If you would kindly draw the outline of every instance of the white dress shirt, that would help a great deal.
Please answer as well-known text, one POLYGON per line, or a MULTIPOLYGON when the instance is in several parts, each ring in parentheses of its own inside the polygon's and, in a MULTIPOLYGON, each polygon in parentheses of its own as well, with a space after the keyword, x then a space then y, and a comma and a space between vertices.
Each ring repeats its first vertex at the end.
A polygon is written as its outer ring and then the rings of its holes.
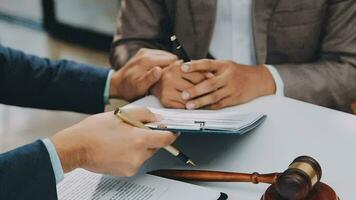
MULTIPOLYGON (((211 43, 210 44, 209 51, 216 59, 229 60, 242 64, 249 65, 256 65, 256 54, 252 26, 252 0, 217 0, 217 7, 216 20, 211 43)), ((265 65, 271 73, 274 79, 276 87, 276 95, 284 96, 284 84, 276 68, 271 65, 265 65)))

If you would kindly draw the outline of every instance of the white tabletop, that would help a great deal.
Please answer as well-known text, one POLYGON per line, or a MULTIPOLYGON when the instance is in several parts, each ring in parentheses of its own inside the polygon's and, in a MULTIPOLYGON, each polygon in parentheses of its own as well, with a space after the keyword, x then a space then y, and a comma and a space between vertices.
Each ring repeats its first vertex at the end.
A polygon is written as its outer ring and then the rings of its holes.
MULTIPOLYGON (((281 97, 270 96, 257 99, 250 103, 232 108, 227 108, 241 112, 263 112, 269 116, 262 125, 252 132, 240 137, 236 136, 181 136, 175 144, 199 164, 199 169, 250 172, 256 171, 261 173, 278 172, 285 170, 293 159, 304 154, 312 156, 319 161, 323 169, 323 175, 322 180, 332 186, 342 199, 353 199, 353 193, 354 188, 353 181, 356 177, 356 161, 353 154, 356 150, 356 116, 281 97)), ((68 112, 48 111, 0 105, 0 153, 23 144, 28 143, 38 138, 47 137, 83 119, 87 116, 68 112)), ((197 183, 228 193, 231 199, 254 200, 258 199, 266 189, 268 185, 255 185, 247 183, 197 183)), ((149 171, 153 169, 170 168, 180 168, 184 167, 180 162, 164 151, 161 151, 146 163, 142 171, 149 171)), ((155 107, 160 107, 156 98, 147 97, 133 104, 155 107)))
MULTIPOLYGON (((197 169, 220 170, 228 171, 268 173, 284 171, 295 158, 301 155, 308 155, 313 157, 321 164, 323 171, 322 181, 332 186, 342 199, 352 199, 354 187, 353 181, 356 177, 356 160, 353 155, 356 150, 356 116, 298 101, 292 99, 274 96, 267 96, 244 105, 228 108, 237 112, 262 112, 268 115, 266 121, 255 130, 243 136, 203 136, 181 135, 175 145, 200 165, 197 169)), ((196 184, 207 186, 227 193, 231 199, 259 199, 268 186, 264 184, 256 185, 245 183, 198 183, 196 184)), ((155 169, 170 168, 185 168, 179 161, 164 151, 161 151, 146 163, 142 170, 143 172, 155 169)), ((154 107, 161 107, 156 98, 150 96, 133 103, 133 104, 154 107)))

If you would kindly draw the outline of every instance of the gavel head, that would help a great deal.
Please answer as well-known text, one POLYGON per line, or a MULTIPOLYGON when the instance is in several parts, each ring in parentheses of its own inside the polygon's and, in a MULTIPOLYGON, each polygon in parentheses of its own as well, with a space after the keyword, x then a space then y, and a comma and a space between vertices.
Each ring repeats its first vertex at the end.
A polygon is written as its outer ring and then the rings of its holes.
POLYGON ((322 171, 320 166, 318 162, 314 159, 310 157, 306 156, 300 156, 293 161, 289 166, 287 170, 280 174, 277 179, 275 185, 276 192, 284 199, 289 200, 300 200, 305 198, 313 188, 320 180, 322 175, 322 171))

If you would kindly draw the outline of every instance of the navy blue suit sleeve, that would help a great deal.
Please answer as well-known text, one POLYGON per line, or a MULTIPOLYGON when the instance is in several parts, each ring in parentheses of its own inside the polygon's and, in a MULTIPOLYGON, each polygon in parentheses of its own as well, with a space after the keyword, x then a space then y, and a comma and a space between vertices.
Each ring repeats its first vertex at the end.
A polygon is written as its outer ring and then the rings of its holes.
POLYGON ((33 143, 2 154, 0 154, 0 200, 23 200, 36 199, 57 200, 57 194, 55 177, 47 150, 43 143, 40 140, 33 143))
POLYGON ((19 51, 4 47, 0 45, 0 103, 19 106, 39 108, 46 109, 63 110, 87 113, 96 113, 104 111, 104 102, 103 97, 105 84, 109 70, 104 68, 94 67, 65 60, 53 61, 35 56, 25 54, 19 51))

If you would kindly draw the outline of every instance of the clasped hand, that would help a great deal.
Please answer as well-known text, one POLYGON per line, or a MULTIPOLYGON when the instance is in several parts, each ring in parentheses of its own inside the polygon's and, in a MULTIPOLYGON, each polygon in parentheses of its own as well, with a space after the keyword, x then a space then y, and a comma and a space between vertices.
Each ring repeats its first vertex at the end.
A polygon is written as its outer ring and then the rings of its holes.
POLYGON ((275 93, 275 84, 271 75, 267 68, 263 66, 248 66, 229 61, 203 59, 186 63, 182 63, 182 61, 177 61, 164 68, 162 74, 161 78, 151 89, 151 93, 158 97, 162 105, 166 107, 177 108, 196 109, 200 108, 211 109, 220 109, 225 107, 245 103, 258 97, 275 93))
POLYGON ((114 73, 111 80, 110 97, 121 98, 130 101, 134 100, 143 96, 149 92, 159 98, 162 105, 169 108, 192 109, 204 108, 209 109, 219 109, 225 107, 244 103, 254 99, 260 96, 274 94, 276 87, 272 76, 268 69, 263 65, 255 66, 249 66, 236 63, 232 61, 215 60, 205 59, 184 63, 173 54, 161 50, 141 49, 130 61, 118 71, 114 73))

